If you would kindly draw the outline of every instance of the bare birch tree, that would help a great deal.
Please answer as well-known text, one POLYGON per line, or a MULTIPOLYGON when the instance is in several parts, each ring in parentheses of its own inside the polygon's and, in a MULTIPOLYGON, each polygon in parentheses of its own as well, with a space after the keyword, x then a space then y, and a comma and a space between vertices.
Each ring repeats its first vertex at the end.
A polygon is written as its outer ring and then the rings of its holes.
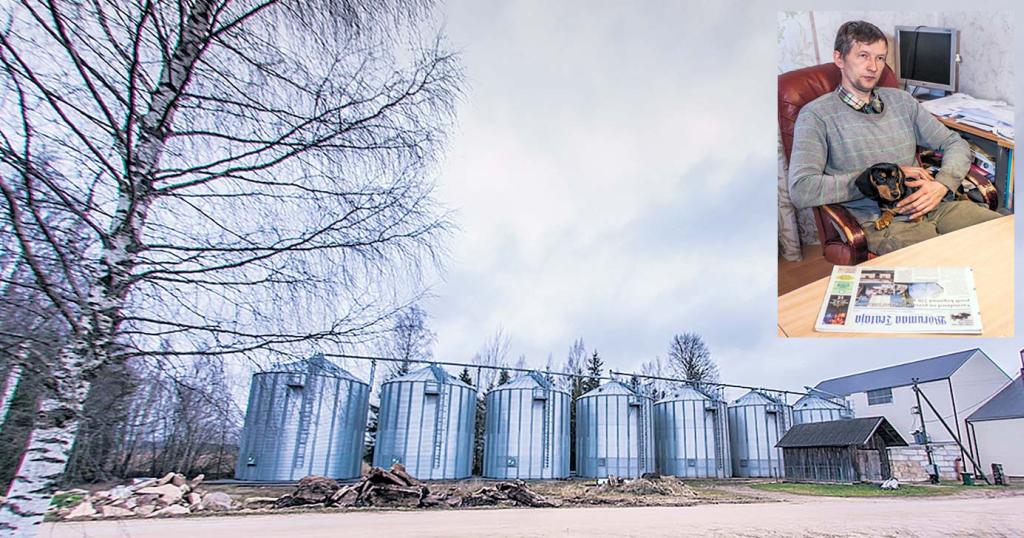
POLYGON ((691 332, 677 334, 672 338, 668 351, 667 368, 675 377, 695 382, 697 386, 702 387, 701 382, 708 382, 715 383, 719 381, 719 374, 717 366, 713 360, 709 349, 699 334, 691 332))
POLYGON ((396 362, 388 363, 388 377, 392 378, 404 375, 414 368, 414 361, 432 360, 433 356, 433 346, 437 335, 426 326, 427 316, 425 311, 417 305, 411 305, 395 314, 393 322, 392 330, 385 334, 381 346, 383 356, 402 360, 402 362, 396 362))
POLYGON ((437 42, 419 48, 417 22, 426 11, 419 2, 346 0, 186 0, 179 2, 93 0, 85 2, 17 0, 2 7, 0 35, 0 231, 32 273, 31 288, 46 298, 69 337, 47 364, 48 381, 28 450, 0 513, 0 529, 30 536, 45 512, 55 481, 63 473, 92 380, 103 367, 137 357, 188 357, 204 355, 304 354, 313 346, 341 346, 361 341, 415 291, 422 260, 437 261, 448 220, 432 198, 429 177, 452 113, 459 82, 458 64, 437 42), (86 236, 70 249, 69 230, 86 236))
MULTIPOLYGON (((656 401, 666 396, 670 387, 669 383, 663 380, 646 378, 640 378, 640 390, 642 394, 652 398, 656 401)), ((642 363, 639 369, 639 374, 646 376, 661 377, 665 376, 663 363, 659 357, 656 357, 649 361, 642 363)))

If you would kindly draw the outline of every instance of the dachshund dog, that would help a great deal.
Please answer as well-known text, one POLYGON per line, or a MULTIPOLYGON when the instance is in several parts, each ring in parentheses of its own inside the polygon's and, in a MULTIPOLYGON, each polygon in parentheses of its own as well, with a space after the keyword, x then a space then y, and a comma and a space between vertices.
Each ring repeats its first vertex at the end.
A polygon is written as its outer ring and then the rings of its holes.
MULTIPOLYGON (((878 163, 873 165, 860 174, 854 182, 857 187, 866 197, 875 201, 879 204, 881 214, 874 224, 877 231, 887 228, 899 211, 896 207, 897 203, 917 190, 917 188, 906 185, 906 177, 898 165, 890 163, 878 163)), ((922 217, 919 216, 911 221, 916 222, 920 221, 922 217)))

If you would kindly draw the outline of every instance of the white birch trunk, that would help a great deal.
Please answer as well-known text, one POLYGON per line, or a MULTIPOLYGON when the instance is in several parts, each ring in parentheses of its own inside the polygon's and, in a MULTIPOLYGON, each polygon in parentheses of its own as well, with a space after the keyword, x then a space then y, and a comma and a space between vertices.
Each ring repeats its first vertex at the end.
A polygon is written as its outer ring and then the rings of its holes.
POLYGON ((6 500, 0 508, 0 535, 6 536, 27 537, 35 536, 49 506, 52 493, 66 465, 79 425, 82 406, 90 384, 76 371, 68 368, 82 363, 77 359, 80 355, 70 346, 61 352, 52 374, 56 382, 56 389, 45 396, 38 411, 35 426, 31 434, 17 472, 8 490, 6 500))
POLYGON ((0 396, 0 432, 3 428, 6 423, 14 397, 20 382, 23 368, 20 364, 15 364, 8 373, 6 377, 3 389, 2 396, 0 396))
POLYGON ((22 366, 19 364, 15 364, 8 373, 6 377, 3 389, 2 396, 0 396, 0 432, 3 428, 6 423, 14 397, 20 382, 22 373, 22 366))
POLYGON ((129 165, 128 185, 121 185, 117 209, 111 222, 109 240, 100 257, 106 273, 89 299, 90 312, 86 312, 79 321, 85 338, 62 350, 51 374, 58 386, 43 400, 25 455, 11 484, 6 502, 0 508, 0 536, 32 537, 36 535, 60 478, 64 472, 81 420, 81 414, 90 385, 87 374, 95 371, 110 359, 104 354, 116 340, 117 325, 129 291, 131 273, 134 267, 152 199, 153 176, 158 167, 172 123, 179 93, 188 82, 192 68, 209 38, 214 13, 211 0, 199 0, 191 7, 174 52, 163 68, 159 82, 150 95, 149 109, 140 121, 135 157, 129 165))

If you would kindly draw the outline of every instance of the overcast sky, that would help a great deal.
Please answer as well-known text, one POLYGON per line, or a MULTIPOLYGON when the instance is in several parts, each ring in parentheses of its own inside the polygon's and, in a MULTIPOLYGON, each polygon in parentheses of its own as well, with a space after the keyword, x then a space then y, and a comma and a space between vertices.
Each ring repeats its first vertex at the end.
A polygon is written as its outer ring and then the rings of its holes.
POLYGON ((454 210, 460 228, 451 242, 452 254, 444 280, 432 285, 434 298, 424 303, 437 338, 435 357, 445 361, 466 361, 500 325, 511 338, 513 359, 523 353, 531 366, 542 367, 550 353, 561 361, 579 336, 614 369, 631 370, 655 356, 664 357, 671 335, 691 330, 704 335, 726 382, 795 389, 827 378, 979 346, 1012 376, 1019 367, 1020 339, 843 339, 782 341, 776 337, 776 226, 775 9, 739 10, 713 2, 689 8, 677 2, 596 6, 591 2, 480 2, 459 0, 440 7, 438 18, 465 65, 467 89, 458 111, 458 123, 438 178, 440 200, 454 210))

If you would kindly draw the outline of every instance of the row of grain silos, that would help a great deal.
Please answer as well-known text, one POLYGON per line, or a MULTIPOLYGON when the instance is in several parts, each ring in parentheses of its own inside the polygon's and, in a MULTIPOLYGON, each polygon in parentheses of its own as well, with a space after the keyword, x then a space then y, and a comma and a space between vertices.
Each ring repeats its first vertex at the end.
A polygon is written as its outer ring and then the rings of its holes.
MULTIPOLYGON (((675 389, 657 402, 616 381, 606 382, 576 400, 576 475, 584 477, 635 477, 655 472, 687 478, 774 477, 782 476, 781 451, 773 446, 792 423, 828 420, 840 412, 830 400, 808 396, 797 403, 797 411, 769 392, 752 391, 728 405, 720 394, 689 386, 675 389)), ((295 480, 311 473, 346 479, 359 476, 370 387, 319 355, 308 360, 294 362, 254 375, 235 477, 241 480, 295 480)), ((453 479, 469 477, 472 467, 477 391, 434 364, 382 383, 374 465, 384 467, 400 462, 412 476, 423 479, 453 479)), ((486 396, 483 476, 504 479, 554 479, 570 477, 570 426, 571 396, 538 372, 531 372, 490 390, 486 396)))

